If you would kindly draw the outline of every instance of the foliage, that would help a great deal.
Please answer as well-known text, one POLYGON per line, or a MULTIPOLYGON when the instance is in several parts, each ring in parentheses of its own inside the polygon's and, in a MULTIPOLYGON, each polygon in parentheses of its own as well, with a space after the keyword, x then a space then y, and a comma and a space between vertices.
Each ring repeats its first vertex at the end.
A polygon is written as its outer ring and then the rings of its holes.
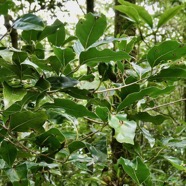
MULTIPOLYGON (((144 37, 134 38, 127 37, 103 39, 107 24, 106 16, 102 14, 93 14, 89 13, 77 23, 74 36, 67 37, 65 24, 58 20, 51 25, 47 25, 37 16, 33 14, 25 14, 14 22, 12 28, 19 30, 19 34, 21 45, 19 49, 0 47, 0 80, 1 84, 0 127, 0 157, 1 185, 10 184, 17 186, 36 185, 121 185, 125 184, 132 185, 173 185, 175 182, 180 185, 185 185, 185 161, 184 157, 186 137, 185 132, 185 122, 177 117, 176 113, 171 114, 166 112, 172 104, 183 101, 182 99, 157 106, 157 100, 165 99, 176 92, 178 82, 185 80, 186 76, 186 67, 183 59, 186 54, 185 44, 174 40, 166 40, 155 45, 151 42, 149 46, 140 45, 145 42, 144 37), (111 144, 113 136, 126 152, 117 159, 117 163, 113 165, 113 154, 111 144), (137 44, 142 48, 150 47, 146 50, 141 49, 142 54, 138 55, 138 60, 131 54, 137 44), (115 50, 111 49, 114 43, 115 50), (90 70, 87 74, 87 66, 90 70)), ((153 36, 155 28, 157 34, 161 27, 165 24, 180 10, 181 6, 172 8, 161 15, 157 25, 150 14, 143 7, 131 4, 124 1, 118 1, 122 4, 115 8, 126 14, 134 23, 139 30, 147 27, 153 36)), ((8 12, 0 10, 1 15, 8 12)))

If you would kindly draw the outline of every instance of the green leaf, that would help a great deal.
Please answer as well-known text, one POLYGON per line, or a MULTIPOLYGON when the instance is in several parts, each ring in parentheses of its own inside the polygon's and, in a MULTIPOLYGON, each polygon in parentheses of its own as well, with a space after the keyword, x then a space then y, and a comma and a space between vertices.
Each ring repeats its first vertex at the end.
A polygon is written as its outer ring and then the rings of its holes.
POLYGON ((125 115, 119 115, 113 116, 115 115, 110 115, 109 120, 109 126, 113 128, 114 128, 115 132, 115 136, 116 140, 120 143, 128 143, 133 145, 134 143, 135 131, 137 126, 135 122, 127 120, 125 115))
POLYGON ((161 63, 165 63, 169 60, 176 61, 174 60, 180 59, 180 58, 185 56, 186 54, 186 45, 184 44, 178 43, 177 41, 169 40, 171 41, 166 41, 159 44, 160 45, 155 46, 149 50, 148 54, 147 55, 147 59, 151 67, 153 67, 161 63))
POLYGON ((62 67, 64 68, 67 64, 75 58, 75 54, 71 48, 62 49, 57 47, 53 47, 54 53, 60 62, 62 67))
POLYGON ((183 69, 178 66, 179 67, 169 67, 171 68, 161 70, 160 73, 157 74, 157 75, 149 77, 148 81, 149 80, 152 81, 156 80, 157 81, 165 81, 167 80, 172 81, 170 80, 174 81, 178 81, 178 79, 186 79, 186 69, 183 69))
POLYGON ((155 142, 155 138, 153 138, 149 131, 147 129, 143 128, 141 128, 142 131, 144 136, 148 141, 152 149, 153 145, 154 147, 155 142))
POLYGON ((50 84, 47 80, 42 77, 36 82, 35 88, 36 86, 39 90, 44 91, 48 90, 50 88, 50 84))
POLYGON ((140 18, 152 28, 153 28, 153 24, 151 15, 150 15, 146 9, 141 6, 139 6, 135 4, 122 0, 118 0, 119 3, 126 6, 131 7, 133 7, 138 13, 140 18))
POLYGON ((160 125, 161 124, 167 119, 169 118, 162 115, 155 115, 155 116, 148 114, 150 113, 144 112, 139 112, 136 114, 129 117, 135 120, 139 120, 145 122, 150 122, 156 125, 160 125))
POLYGON ((65 30, 64 25, 62 26, 58 29, 57 30, 54 34, 51 34, 47 37, 49 42, 56 46, 62 46, 65 40, 65 30))
POLYGON ((19 101, 23 99, 23 98, 26 94, 27 93, 25 89, 23 88, 14 88, 10 86, 5 82, 3 84, 3 97, 4 105, 5 109, 6 109, 16 102, 17 101, 19 101))
POLYGON ((86 147, 84 143, 80 141, 74 141, 68 145, 68 148, 71 155, 74 151, 76 151, 86 147))
POLYGON ((38 38, 39 42, 40 41, 49 36, 50 35, 54 34, 55 36, 56 31, 60 29, 59 28, 63 27, 64 30, 64 25, 61 21, 57 19, 56 21, 55 19, 55 21, 52 25, 48 26, 46 26, 42 32, 40 34, 38 38))
POLYGON ((176 88, 173 86, 169 86, 164 89, 160 89, 156 87, 150 87, 140 90, 142 91, 132 93, 127 96, 119 105, 117 108, 117 110, 118 112, 122 110, 124 108, 131 105, 137 101, 138 101, 142 99, 146 96, 149 96, 155 98, 160 95, 167 94, 173 91, 176 88))
POLYGON ((118 160, 117 164, 123 165, 122 166, 124 170, 133 180, 134 181, 138 184, 142 184, 144 182, 150 177, 150 173, 149 169, 139 157, 137 157, 134 162, 131 161, 127 159, 121 158, 118 160))
POLYGON ((90 62, 92 63, 95 62, 105 62, 116 61, 126 59, 130 59, 130 55, 123 51, 120 51, 116 52, 109 49, 105 49, 101 51, 96 49, 97 48, 90 48, 89 50, 85 51, 80 54, 80 63, 81 65, 86 64, 90 62))
POLYGON ((36 137, 36 144, 42 147, 47 147, 51 150, 54 151, 60 149, 61 149, 63 142, 64 144, 65 139, 64 135, 56 128, 53 128, 44 133, 36 137))
POLYGON ((175 168, 181 171, 186 171, 186 168, 184 162, 179 159, 175 157, 169 156, 164 156, 164 158, 170 162, 175 168))
POLYGON ((138 23, 139 23, 139 15, 136 9, 130 6, 121 5, 117 5, 116 7, 115 5, 115 9, 125 14, 131 19, 135 22, 138 23))
POLYGON ((51 77, 47 78, 47 81, 50 82, 51 85, 51 89, 58 89, 72 87, 76 85, 77 85, 78 81, 69 77, 63 76, 59 77, 57 76, 53 76, 55 77, 51 77))
POLYGON ((10 128, 12 131, 23 132, 27 132, 31 130, 42 131, 43 131, 43 127, 42 127, 46 120, 47 120, 47 116, 45 112, 43 111, 32 112, 30 111, 23 111, 21 112, 16 113, 12 115, 11 114, 10 121, 10 128))
POLYGON ((82 105, 76 103, 70 100, 64 99, 56 99, 55 98, 54 103, 48 103, 42 106, 45 108, 59 108, 63 110, 65 110, 66 113, 72 116, 77 117, 82 117, 86 116, 92 118, 97 118, 97 117, 94 113, 90 111, 85 107, 82 105))
POLYGON ((81 43, 85 49, 87 48, 97 41, 103 34, 105 30, 107 25, 106 21, 106 17, 102 14, 101 15, 89 13, 86 16, 85 14, 85 19, 82 19, 77 23, 76 28, 76 34, 81 43))
POLYGON ((32 41, 37 41, 38 40, 38 36, 40 32, 41 31, 33 30, 24 30, 21 35, 23 40, 25 40, 27 43, 32 44, 32 41))
POLYGON ((157 27, 159 28, 166 23, 178 13, 183 7, 181 4, 180 6, 178 6, 171 8, 167 9, 160 17, 158 22, 158 26, 157 27))
POLYGON ((1 144, 0 151, 0 155, 5 162, 10 166, 12 166, 17 156, 17 150, 15 146, 16 145, 11 144, 11 143, 4 140, 1 144))
POLYGON ((0 15, 7 15, 8 14, 8 10, 12 8, 12 7, 16 5, 11 1, 13 0, 2 0, 0 3, 0 15))
POLYGON ((28 56, 26 52, 18 51, 19 50, 15 51, 14 52, 12 58, 13 62, 17 64, 18 65, 20 65, 24 60, 25 62, 25 60, 28 56))
POLYGON ((108 121, 108 117, 109 111, 107 107, 102 107, 98 106, 97 108, 96 106, 96 113, 99 118, 104 122, 108 121))
POLYGON ((17 29, 26 30, 42 30, 44 29, 44 25, 41 19, 35 15, 33 14, 26 14, 24 15, 20 18, 15 21, 13 25, 13 28, 17 29))

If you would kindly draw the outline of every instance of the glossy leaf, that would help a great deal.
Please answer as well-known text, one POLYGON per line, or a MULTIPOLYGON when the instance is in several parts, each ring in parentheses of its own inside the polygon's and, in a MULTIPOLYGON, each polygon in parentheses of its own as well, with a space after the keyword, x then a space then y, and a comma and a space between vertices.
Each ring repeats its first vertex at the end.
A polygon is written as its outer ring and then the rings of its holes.
POLYGON ((55 98, 54 103, 50 103, 43 105, 43 107, 48 108, 59 108, 63 110, 65 110, 66 113, 70 115, 79 118, 77 117, 82 117, 86 116, 92 118, 97 118, 97 116, 92 112, 87 109, 87 108, 80 104, 78 104, 73 101, 66 99, 56 99, 55 98))
POLYGON ((170 8, 165 11, 160 17, 158 22, 158 26, 157 27, 159 28, 166 23, 178 13, 183 7, 184 6, 175 6, 177 7, 170 8))
POLYGON ((151 16, 146 9, 141 6, 139 6, 135 4, 122 0, 118 0, 119 3, 126 6, 131 7, 132 7, 137 11, 140 18, 152 28, 153 26, 152 18, 151 16))
POLYGON ((180 59, 180 58, 185 56, 186 54, 186 45, 176 42, 178 41, 169 40, 171 41, 166 41, 159 44, 160 45, 155 46, 149 50, 148 54, 147 55, 147 59, 151 67, 153 67, 161 63, 165 63, 169 60, 176 61, 174 60, 180 59))
POLYGON ((87 48, 97 41, 103 34, 105 30, 107 25, 106 21, 106 17, 102 14, 101 15, 89 13, 90 14, 85 15, 85 19, 81 19, 76 26, 76 34, 81 43, 85 49, 87 48))
POLYGON ((133 180, 134 181, 138 184, 141 184, 147 180, 150 176, 150 171, 149 169, 141 159, 142 158, 137 157, 134 162, 131 161, 127 159, 121 158, 119 159, 117 163, 121 165, 122 165, 122 166, 124 170, 133 180))
POLYGON ((43 125, 47 119, 47 116, 45 112, 43 111, 32 112, 30 111, 22 111, 24 112, 19 112, 12 115, 11 114, 10 121, 10 128, 12 131, 23 132, 27 132, 31 130, 42 131, 43 131, 43 125))
POLYGON ((13 25, 13 28, 17 29, 26 30, 42 30, 44 29, 44 25, 41 19, 35 15, 33 14, 26 14, 24 15, 20 18, 15 21, 13 25))
POLYGON ((14 88, 10 86, 5 82, 3 84, 3 98, 5 109, 6 109, 16 102, 17 101, 19 101, 23 99, 23 98, 26 94, 27 93, 25 89, 23 88, 14 88))
POLYGON ((115 131, 115 135, 114 135, 116 139, 119 143, 128 143, 133 145, 134 143, 135 131, 137 126, 135 122, 134 121, 130 121, 126 119, 126 116, 116 115, 117 116, 111 115, 109 118, 109 126, 113 128, 115 131))
POLYGON ((99 62, 107 62, 121 60, 126 59, 130 59, 130 55, 123 51, 120 51, 116 52, 109 49, 105 49, 101 51, 96 49, 97 48, 90 48, 89 50, 85 51, 80 54, 80 64, 83 65, 81 64, 86 64, 90 62, 92 63, 94 62, 98 63, 99 62))
POLYGON ((71 154, 76 151, 86 147, 84 143, 80 141, 74 141, 68 145, 68 147, 70 154, 71 154))
POLYGON ((149 96, 155 98, 160 95, 167 94, 173 91, 175 87, 174 86, 170 86, 164 89, 160 89, 156 87, 150 87, 140 90, 142 91, 132 93, 127 96, 119 105, 117 109, 117 111, 121 111, 124 108, 133 104, 137 101, 141 100, 142 99, 146 96, 149 96))
POLYGON ((14 145, 9 142, 4 140, 1 144, 0 151, 0 155, 5 162, 11 167, 13 164, 17 156, 17 150, 15 146, 16 145, 14 145))
POLYGON ((139 23, 139 15, 136 9, 130 6, 121 5, 117 5, 116 7, 115 5, 115 9, 125 14, 131 19, 135 22, 138 23, 139 23))

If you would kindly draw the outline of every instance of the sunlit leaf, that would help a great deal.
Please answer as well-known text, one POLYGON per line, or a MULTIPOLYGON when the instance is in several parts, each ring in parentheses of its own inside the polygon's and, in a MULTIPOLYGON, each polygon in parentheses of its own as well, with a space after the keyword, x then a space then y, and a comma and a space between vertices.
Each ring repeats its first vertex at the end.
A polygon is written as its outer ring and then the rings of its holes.
POLYGON ((3 98, 5 109, 6 109, 16 102, 17 101, 19 101, 23 99, 23 98, 26 94, 27 93, 25 89, 23 88, 14 88, 10 86, 5 82, 3 84, 3 98))
POLYGON ((114 135, 117 141, 121 143, 125 143, 134 144, 135 131, 137 126, 135 122, 136 121, 130 121, 126 119, 126 116, 120 115, 113 116, 115 115, 110 115, 109 120, 109 126, 112 127, 115 131, 115 135, 114 135))
POLYGON ((177 7, 169 8, 160 16, 158 23, 158 26, 157 27, 159 28, 166 23, 178 13, 183 7, 184 6, 175 6, 177 7))
POLYGON ((15 21, 13 25, 13 28, 17 29, 26 30, 42 30, 44 29, 44 25, 41 19, 35 15, 33 14, 26 14, 24 15, 20 18, 15 21))
POLYGON ((106 17, 102 14, 101 15, 89 13, 90 14, 85 15, 85 19, 80 19, 80 20, 76 26, 76 34, 81 43, 85 49, 87 48, 98 40, 103 34, 105 30, 107 25, 106 21, 106 17))
POLYGON ((144 128, 140 129, 142 130, 144 136, 148 141, 152 149, 153 145, 154 147, 155 142, 155 138, 153 138, 149 131, 146 129, 144 128))

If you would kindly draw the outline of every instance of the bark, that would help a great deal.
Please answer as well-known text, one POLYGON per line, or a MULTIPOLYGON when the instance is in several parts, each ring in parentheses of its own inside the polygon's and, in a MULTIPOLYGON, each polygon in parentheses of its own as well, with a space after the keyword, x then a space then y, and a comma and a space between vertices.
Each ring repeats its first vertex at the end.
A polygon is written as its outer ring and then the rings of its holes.
POLYGON ((94 10, 94 0, 86 0, 87 8, 87 13, 92 12, 93 14, 94 10))
POLYGON ((5 24, 4 24, 6 28, 10 35, 12 47, 16 48, 17 50, 18 46, 18 34, 16 29, 12 28, 11 23, 10 25, 10 21, 13 21, 12 17, 10 15, 6 15, 4 18, 5 22, 5 24))

